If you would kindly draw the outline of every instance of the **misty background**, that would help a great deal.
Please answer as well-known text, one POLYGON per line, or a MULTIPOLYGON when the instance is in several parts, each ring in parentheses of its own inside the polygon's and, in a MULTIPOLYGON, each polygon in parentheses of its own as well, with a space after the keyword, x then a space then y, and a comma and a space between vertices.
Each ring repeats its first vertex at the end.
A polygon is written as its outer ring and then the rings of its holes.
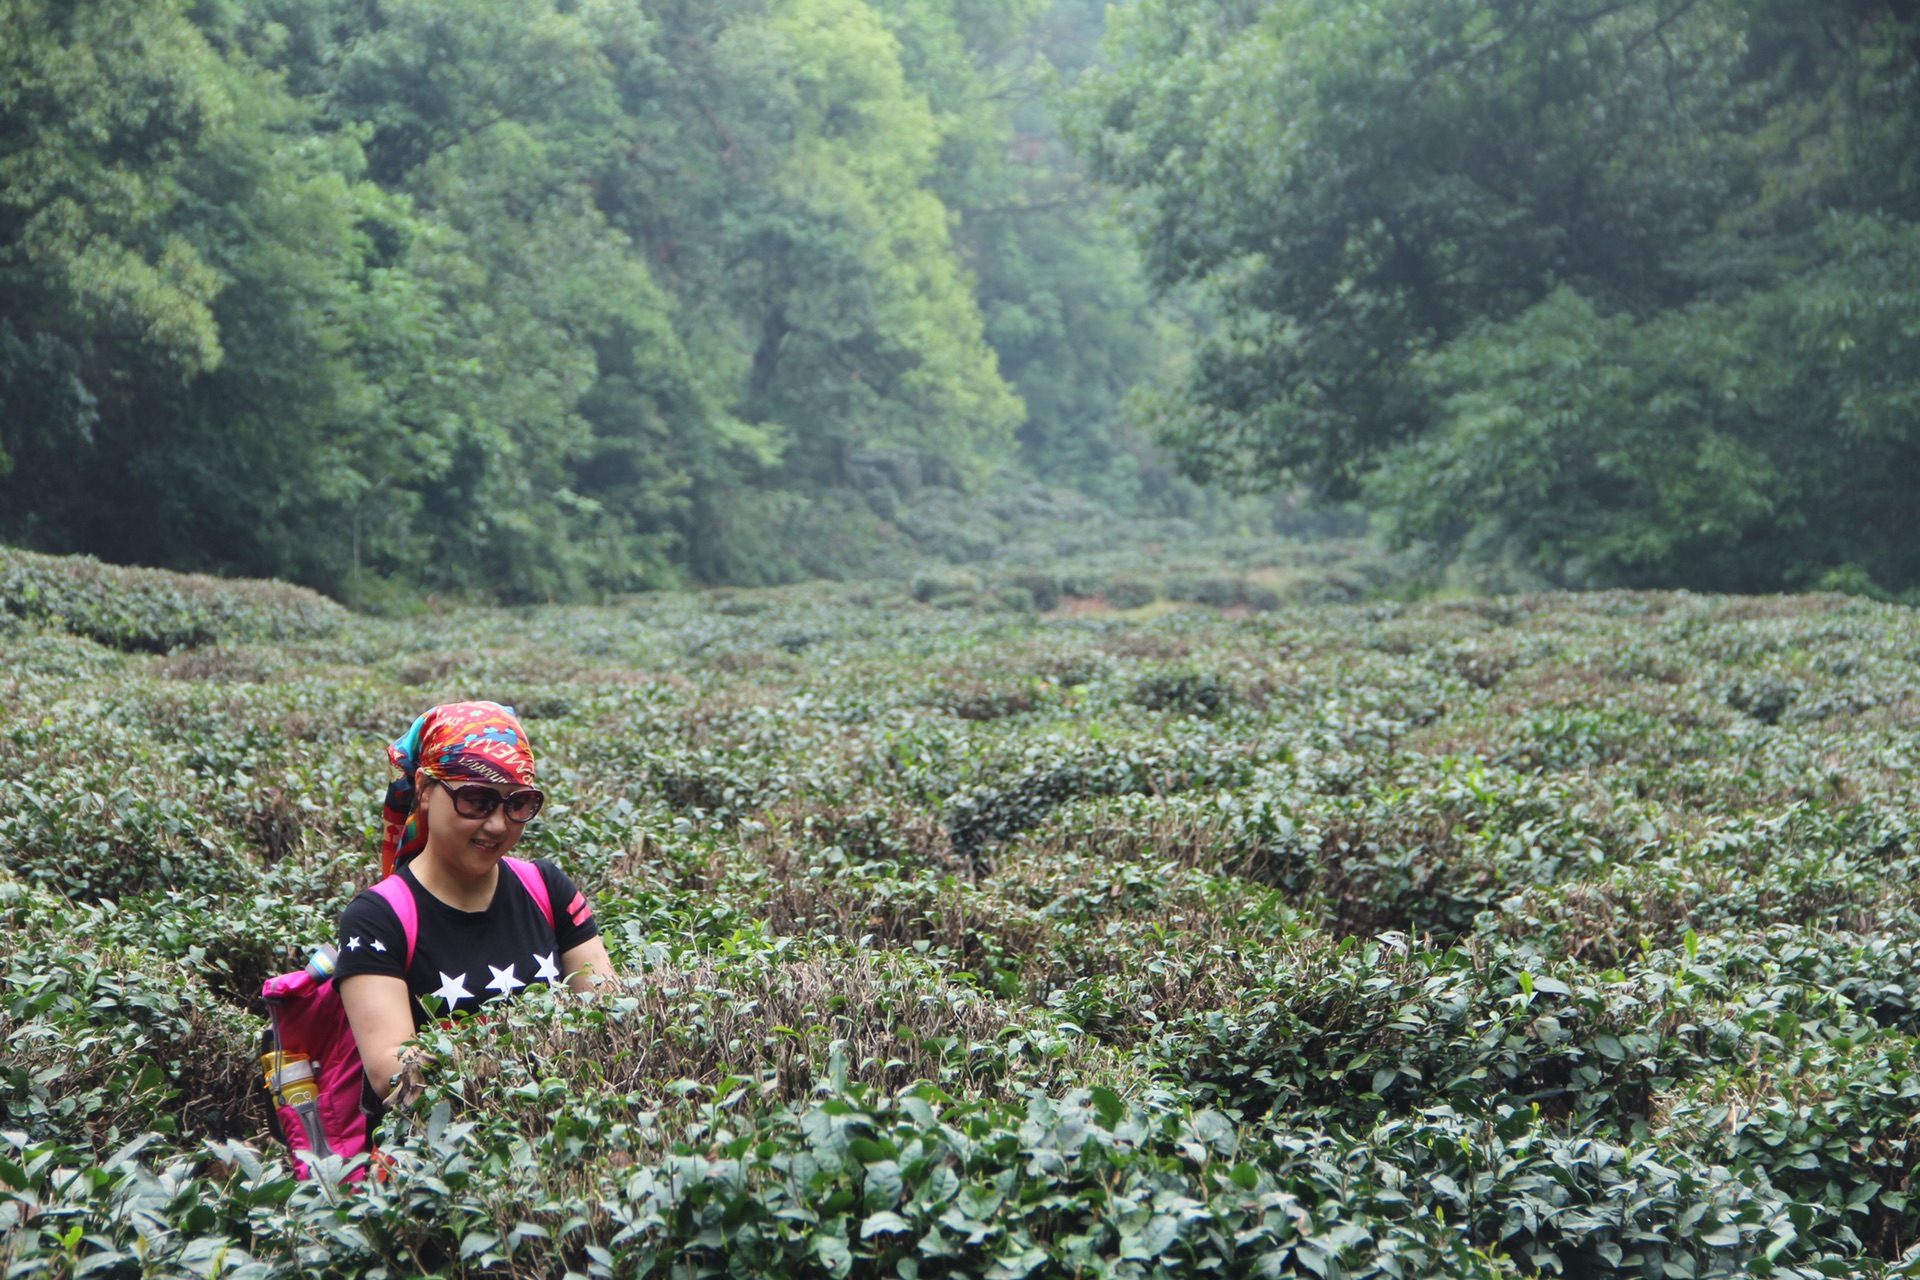
POLYGON ((121 562, 290 579, 375 608, 427 591, 502 602, 903 572, 1003 553, 1071 555, 1132 540, 1146 557, 1185 536, 1369 536, 1415 554, 1425 580, 1497 589, 1626 585, 1756 591, 1825 588, 1896 597, 1920 587, 1920 4, 1913 0, 1389 0, 1385 3, 1007 0, 0 0, 0 541, 121 562))

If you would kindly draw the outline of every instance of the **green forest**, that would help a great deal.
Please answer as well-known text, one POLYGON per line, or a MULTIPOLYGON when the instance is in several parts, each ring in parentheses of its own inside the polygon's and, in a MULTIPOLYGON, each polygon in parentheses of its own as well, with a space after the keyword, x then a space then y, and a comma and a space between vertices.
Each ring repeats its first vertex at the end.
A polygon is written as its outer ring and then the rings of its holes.
POLYGON ((0 22, 0 539, 127 562, 281 577, 377 602, 384 584, 520 601, 708 581, 750 582, 842 573, 892 513, 872 473, 964 490, 1009 467, 1070 486, 1121 512, 1179 503, 1178 481, 1121 426, 1117 402, 1137 375, 1167 358, 1178 327, 1153 309, 1135 255, 1061 145, 1047 94, 1098 43, 1095 3, 755 0, 722 3, 226 0, 6 0, 0 22))
POLYGON ((1304 478, 1326 496, 1364 496, 1395 541, 1424 540, 1526 586, 1664 585, 1744 592, 1820 586, 1906 591, 1920 583, 1914 497, 1920 478, 1920 12, 1913 0, 1299 0, 1274 4, 1144 0, 1115 10, 1111 69, 1084 83, 1074 126, 1093 173, 1120 186, 1154 280, 1200 288, 1216 322, 1181 379, 1150 390, 1143 409, 1195 474, 1255 486, 1304 478))
POLYGON ((1905 593, 1920 586, 1913 503, 1920 461, 1920 15, 1913 0, 1298 0, 1269 4, 1084 0, 5 0, 0 3, 0 540, 45 552, 296 581, 375 608, 422 592, 496 601, 565 600, 677 585, 861 577, 889 545, 966 559, 965 522, 929 541, 901 513, 926 489, 957 509, 1022 483, 1075 493, 1120 518, 1209 514, 1256 533, 1303 507, 1370 512, 1377 535, 1494 587, 1645 585, 1905 593))

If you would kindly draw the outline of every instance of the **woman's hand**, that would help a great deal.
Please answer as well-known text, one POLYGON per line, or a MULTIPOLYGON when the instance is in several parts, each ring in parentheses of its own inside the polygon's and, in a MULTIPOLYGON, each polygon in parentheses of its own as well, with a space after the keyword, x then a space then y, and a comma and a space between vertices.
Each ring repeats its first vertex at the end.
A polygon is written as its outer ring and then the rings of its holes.
POLYGON ((569 988, 576 993, 586 994, 614 977, 614 969, 602 937, 596 936, 563 953, 561 960, 562 972, 566 974, 569 988))
POLYGON ((388 1108, 398 1109, 409 1106, 423 1095, 425 1090, 425 1078, 418 1064, 411 1060, 411 1053, 403 1055, 403 1068, 389 1080, 390 1092, 384 1096, 388 1108))

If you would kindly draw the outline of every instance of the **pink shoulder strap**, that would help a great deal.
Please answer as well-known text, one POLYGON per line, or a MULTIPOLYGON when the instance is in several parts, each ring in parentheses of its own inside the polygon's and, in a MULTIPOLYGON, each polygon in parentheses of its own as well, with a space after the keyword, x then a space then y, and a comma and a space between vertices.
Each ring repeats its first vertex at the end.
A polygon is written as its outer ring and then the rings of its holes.
POLYGON ((410 968, 416 946, 418 934, 418 906, 405 881, 396 872, 372 886, 372 891, 385 899, 398 918, 403 930, 406 946, 406 953, 403 970, 410 968))
MULTIPOLYGON (((373 891, 387 901, 401 923, 406 943, 406 955, 403 968, 410 968, 416 947, 418 935, 418 906, 405 881, 396 872, 372 886, 373 891)), ((547 886, 538 868, 525 860, 507 857, 501 862, 516 874, 540 909, 549 926, 553 927, 553 909, 547 886)))
POLYGON ((503 864, 512 868, 539 907, 549 926, 553 927, 554 919, 552 903, 544 878, 537 867, 530 862, 510 857, 502 858, 503 864))

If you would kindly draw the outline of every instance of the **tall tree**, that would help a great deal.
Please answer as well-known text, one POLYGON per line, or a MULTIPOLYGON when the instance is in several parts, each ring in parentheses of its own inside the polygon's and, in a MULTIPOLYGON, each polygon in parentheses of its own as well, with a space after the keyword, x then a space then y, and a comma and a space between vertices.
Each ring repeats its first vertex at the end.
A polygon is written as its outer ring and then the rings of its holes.
POLYGON ((1097 172, 1123 185, 1156 279, 1199 282, 1217 302, 1222 323, 1185 378, 1150 401, 1159 426, 1194 473, 1258 487, 1306 479, 1331 496, 1370 492, 1399 534, 1502 557, 1560 582, 1667 582, 1756 588, 1809 581, 1848 563, 1900 587, 1920 580, 1906 499, 1889 487, 1863 506, 1860 476, 1915 476, 1920 425, 1884 412, 1913 394, 1909 376, 1841 357, 1866 329, 1897 370, 1920 369, 1898 319, 1849 321, 1823 345, 1800 339, 1835 322, 1836 291, 1885 318, 1909 315, 1916 190, 1914 18, 1905 5, 1871 0, 1820 6, 1801 0, 1636 0, 1596 7, 1567 0, 1404 0, 1359 8, 1318 0, 1249 7, 1144 1, 1116 29, 1113 69, 1091 77, 1078 102, 1077 135, 1097 172), (1846 463, 1807 468, 1827 440, 1845 441, 1846 463), (1849 428, 1872 402, 1877 431, 1849 428))
POLYGON ((44 0, 0 2, 0 470, 36 480, 49 461, 86 444, 128 361, 170 369, 178 379, 216 368, 224 355, 212 305, 221 280, 173 221, 195 160, 233 114, 224 66, 177 5, 118 2, 73 7, 44 0))
POLYGON ((0 95, 0 315, 0 435, 13 464, 0 497, 0 532, 58 548, 94 551, 115 558, 325 579, 302 519, 333 463, 323 430, 355 383, 346 349, 363 244, 356 221, 376 214, 377 193, 346 178, 352 150, 305 134, 303 115, 272 78, 224 49, 179 3, 10 1, 0 8, 0 57, 10 61, 0 95))
POLYGON ((918 0, 886 0, 877 6, 899 38, 916 82, 927 84, 941 131, 941 159, 934 185, 956 218, 956 238, 970 269, 1000 370, 1021 395, 1027 414, 1017 433, 1020 461, 1050 483, 1075 487, 1121 510, 1139 510, 1163 496, 1171 475, 1161 455, 1126 421, 1121 401, 1143 374, 1169 362, 1185 343, 1180 314, 1155 303, 1124 229, 1110 216, 1107 193, 1089 181, 1061 134, 1057 109, 1060 90, 1095 59, 1106 6, 1089 0, 1001 0, 957 5, 918 0))
POLYGON ((1038 438, 1057 442, 1069 419, 1097 433, 1138 353, 1140 288, 1065 221, 996 215, 1034 201, 1040 181, 1012 166, 1020 98, 1045 72, 1035 50, 1036 0, 273 0, 0 0, 0 537, 129 560, 283 576, 369 599, 418 588, 539 600, 703 578, 753 582, 831 568, 796 531, 809 519, 881 536, 849 486, 865 450, 912 451, 946 476, 979 475, 1014 458, 1024 405, 999 366, 1004 353, 1050 406, 1038 438))

